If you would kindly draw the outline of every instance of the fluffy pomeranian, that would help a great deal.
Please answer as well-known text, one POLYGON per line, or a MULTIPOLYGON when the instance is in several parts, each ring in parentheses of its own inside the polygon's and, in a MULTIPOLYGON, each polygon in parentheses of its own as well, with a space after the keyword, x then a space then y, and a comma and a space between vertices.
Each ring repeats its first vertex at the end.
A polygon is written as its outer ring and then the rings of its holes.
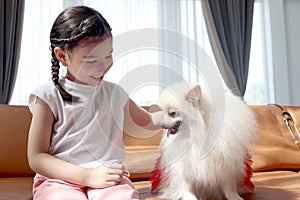
POLYGON ((242 200, 241 194, 246 193, 253 192, 254 186, 250 179, 252 174, 251 169, 251 148, 256 140, 256 119, 250 108, 240 98, 222 90, 214 90, 214 95, 209 95, 211 94, 208 90, 201 88, 199 84, 191 86, 186 83, 178 83, 166 89, 159 98, 159 105, 164 114, 164 116, 161 122, 161 127, 166 130, 161 141, 161 157, 158 159, 150 179, 152 183, 152 192, 162 198, 176 200, 218 199, 237 200, 242 200))

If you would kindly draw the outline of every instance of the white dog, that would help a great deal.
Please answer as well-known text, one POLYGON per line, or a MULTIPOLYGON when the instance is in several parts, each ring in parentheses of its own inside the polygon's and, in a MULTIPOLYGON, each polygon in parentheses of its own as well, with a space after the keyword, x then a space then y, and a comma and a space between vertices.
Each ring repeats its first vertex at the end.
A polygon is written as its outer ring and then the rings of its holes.
POLYGON ((254 187, 250 179, 251 173, 249 149, 254 143, 256 139, 256 121, 254 116, 250 109, 241 99, 227 92, 221 91, 213 91, 215 95, 210 95, 208 91, 198 85, 192 87, 187 84, 181 83, 172 86, 164 91, 159 100, 159 106, 165 114, 161 123, 162 128, 166 129, 166 134, 162 136, 161 147, 161 156, 158 161, 151 177, 152 185, 152 192, 158 194, 161 198, 186 200, 207 199, 218 199, 239 200, 243 199, 239 194, 253 191, 254 187))

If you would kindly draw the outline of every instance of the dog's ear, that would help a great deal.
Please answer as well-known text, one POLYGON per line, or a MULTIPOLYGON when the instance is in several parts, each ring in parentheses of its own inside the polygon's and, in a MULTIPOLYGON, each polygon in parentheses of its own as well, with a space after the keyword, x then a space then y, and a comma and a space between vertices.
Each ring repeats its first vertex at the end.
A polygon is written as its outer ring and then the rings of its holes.
POLYGON ((201 94, 201 90, 200 85, 197 84, 197 85, 192 86, 192 87, 189 91, 186 96, 186 99, 187 101, 192 103, 194 107, 195 106, 198 106, 201 94))

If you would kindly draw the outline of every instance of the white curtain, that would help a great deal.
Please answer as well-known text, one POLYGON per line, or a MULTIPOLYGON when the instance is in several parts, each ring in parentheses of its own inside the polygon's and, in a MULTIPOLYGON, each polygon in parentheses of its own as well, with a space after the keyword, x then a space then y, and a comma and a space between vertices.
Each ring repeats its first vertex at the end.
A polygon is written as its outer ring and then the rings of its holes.
MULTIPOLYGON (((27 104, 29 94, 33 89, 51 78, 50 64, 49 35, 51 27, 56 17, 66 6, 77 5, 86 5, 97 9, 107 20, 113 29, 114 41, 114 65, 107 75, 106 80, 118 83, 125 88, 134 100, 141 105, 149 105, 155 102, 166 85, 182 79, 191 82, 202 82, 206 77, 202 74, 211 73, 209 66, 214 65, 214 59, 208 39, 202 12, 201 4, 199 0, 104 0, 35 0, 26 0, 25 5, 24 27, 19 69, 13 96, 10 104, 27 104)), ((218 81, 208 83, 204 80, 204 84, 214 84, 218 81)), ((65 73, 62 66, 61 74, 65 73)))

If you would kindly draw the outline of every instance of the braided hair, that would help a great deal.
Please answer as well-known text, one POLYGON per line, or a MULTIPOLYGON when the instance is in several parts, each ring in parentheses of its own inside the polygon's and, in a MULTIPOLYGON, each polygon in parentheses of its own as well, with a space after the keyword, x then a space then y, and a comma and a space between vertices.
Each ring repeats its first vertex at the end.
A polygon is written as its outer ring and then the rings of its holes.
POLYGON ((52 27, 50 34, 50 41, 51 45, 50 47, 52 59, 51 57, 51 61, 52 65, 51 69, 52 73, 52 80, 59 91, 62 97, 66 101, 73 102, 78 100, 78 98, 73 96, 63 89, 59 83, 59 72, 60 66, 59 61, 54 52, 54 48, 58 47, 64 50, 70 51, 77 45, 79 41, 85 37, 92 36, 102 36, 107 33, 111 34, 111 27, 102 15, 97 11, 89 7, 85 6, 74 6, 66 9, 57 17, 52 27))

